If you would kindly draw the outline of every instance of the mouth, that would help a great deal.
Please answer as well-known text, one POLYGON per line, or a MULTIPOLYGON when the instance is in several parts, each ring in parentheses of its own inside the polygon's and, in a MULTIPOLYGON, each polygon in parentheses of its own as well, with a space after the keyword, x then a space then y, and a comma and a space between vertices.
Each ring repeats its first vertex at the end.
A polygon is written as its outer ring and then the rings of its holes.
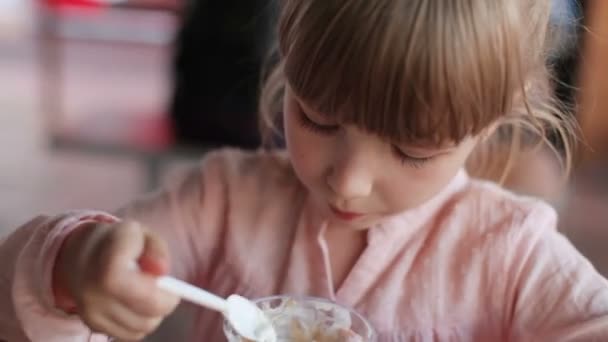
POLYGON ((365 215, 361 213, 344 211, 341 210, 330 204, 330 208, 333 214, 340 219, 346 221, 352 221, 356 219, 360 218, 364 216, 365 215))

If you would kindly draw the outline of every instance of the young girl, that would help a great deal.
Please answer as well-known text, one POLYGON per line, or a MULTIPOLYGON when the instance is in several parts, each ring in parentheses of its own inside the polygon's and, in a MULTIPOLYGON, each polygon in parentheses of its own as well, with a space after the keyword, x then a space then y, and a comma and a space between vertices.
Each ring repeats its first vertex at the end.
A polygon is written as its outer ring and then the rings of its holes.
MULTIPOLYGON (((177 299, 155 288, 154 276, 167 273, 223 295, 236 293, 253 298, 276 294, 323 296, 356 309, 371 321, 381 341, 608 341, 608 284, 556 229, 556 215, 550 207, 534 199, 518 197, 493 184, 471 179, 463 169, 474 149, 479 157, 497 133, 500 139, 521 137, 516 127, 524 126, 541 133, 552 128, 565 132, 549 93, 546 60, 553 32, 548 25, 550 0, 284 0, 279 21, 279 65, 270 76, 262 100, 265 124, 281 124, 288 150, 251 153, 225 149, 208 155, 199 167, 171 186, 127 206, 115 214, 79 210, 54 217, 37 217, 3 241, 0 251, 3 274, 1 285, 0 341, 106 341, 110 336, 125 340, 139 339, 150 333, 177 304, 177 299), (144 272, 133 271, 128 265, 137 260, 144 272)), ((220 314, 200 309, 191 341, 223 341, 220 314)), ((521 145, 514 139, 513 152, 521 145)))

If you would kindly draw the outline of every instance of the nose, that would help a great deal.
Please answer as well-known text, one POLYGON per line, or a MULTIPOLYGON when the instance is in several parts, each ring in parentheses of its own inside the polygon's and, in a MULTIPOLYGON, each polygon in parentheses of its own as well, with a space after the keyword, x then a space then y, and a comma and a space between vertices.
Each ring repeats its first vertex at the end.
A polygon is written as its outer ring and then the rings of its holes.
POLYGON ((329 187, 335 196, 345 201, 353 199, 366 197, 371 194, 373 187, 373 179, 369 165, 363 159, 356 156, 343 156, 335 161, 327 172, 326 180, 329 187))

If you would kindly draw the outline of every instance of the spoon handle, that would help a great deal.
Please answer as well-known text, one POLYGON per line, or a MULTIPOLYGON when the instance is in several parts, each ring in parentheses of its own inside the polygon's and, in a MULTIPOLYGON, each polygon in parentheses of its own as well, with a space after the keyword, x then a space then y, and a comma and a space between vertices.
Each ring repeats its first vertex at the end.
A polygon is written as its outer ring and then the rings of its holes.
POLYGON ((157 286, 162 289, 175 295, 183 299, 191 302, 223 313, 227 313, 227 301, 223 298, 185 282, 169 276, 162 276, 157 279, 157 286))

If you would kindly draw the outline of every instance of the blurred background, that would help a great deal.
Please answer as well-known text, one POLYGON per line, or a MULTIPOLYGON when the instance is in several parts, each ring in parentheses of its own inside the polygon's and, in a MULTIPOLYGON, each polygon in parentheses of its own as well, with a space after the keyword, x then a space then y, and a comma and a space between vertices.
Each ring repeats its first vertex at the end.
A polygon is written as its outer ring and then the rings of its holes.
MULTIPOLYGON (((158 185, 163 179, 187 164, 195 161, 208 149, 222 144, 255 149, 261 142, 256 130, 256 100, 261 71, 271 40, 275 9, 272 0, 0 0, 0 236, 38 213, 54 213, 65 209, 88 208, 111 210, 158 185)), ((545 198, 554 203, 561 215, 560 228, 602 273, 608 275, 608 147, 608 0, 583 1, 555 0, 553 23, 566 34, 551 56, 557 76, 555 91, 562 100, 569 104, 581 127, 581 146, 571 180, 563 187, 557 180, 554 161, 542 149, 520 159, 507 185, 516 191, 545 198)))
POLYGON ((116 208, 137 194, 158 186, 163 176, 181 162, 197 160, 207 148, 221 144, 253 149, 259 145, 255 112, 260 65, 266 54, 271 21, 266 19, 272 8, 267 1, 236 1, 128 0, 0 0, 0 204, 0 232, 9 230, 38 212, 54 212, 72 207, 116 208))

